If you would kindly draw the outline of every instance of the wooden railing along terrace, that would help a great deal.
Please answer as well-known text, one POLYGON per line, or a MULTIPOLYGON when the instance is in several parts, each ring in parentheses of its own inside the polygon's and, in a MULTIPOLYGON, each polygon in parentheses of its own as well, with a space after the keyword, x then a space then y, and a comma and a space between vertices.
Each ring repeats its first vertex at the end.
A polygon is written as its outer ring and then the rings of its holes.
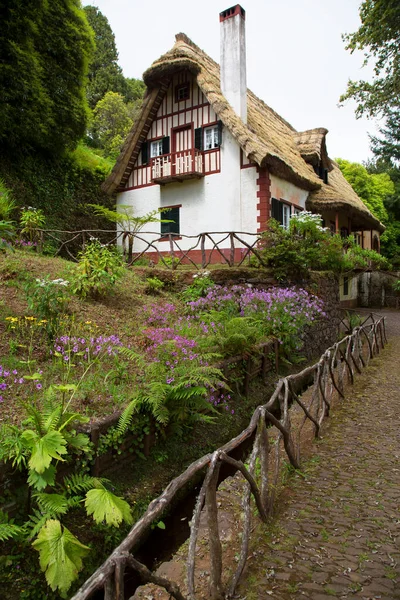
POLYGON ((191 236, 170 234, 163 235, 162 240, 164 248, 160 250, 159 244, 161 237, 159 232, 147 232, 131 233, 126 231, 104 230, 86 230, 79 231, 45 230, 39 230, 40 240, 37 245, 39 249, 43 249, 48 242, 53 246, 52 256, 63 256, 76 262, 79 253, 91 238, 98 238, 105 244, 121 244, 128 264, 133 265, 143 258, 150 257, 153 262, 157 262, 170 269, 174 269, 183 265, 190 265, 196 269, 204 269, 211 264, 219 262, 230 267, 238 267, 246 262, 250 262, 252 256, 256 257, 260 265, 267 266, 260 251, 260 234, 245 232, 206 232, 191 236), (141 252, 135 252, 135 246, 140 243, 142 247, 141 252), (185 250, 182 245, 188 246, 185 250))
POLYGON ((277 499, 277 491, 281 462, 286 459, 295 470, 301 468, 300 443, 304 426, 308 425, 314 437, 318 438, 335 399, 345 399, 345 388, 347 383, 353 383, 355 374, 361 372, 386 343, 385 323, 383 317, 370 314, 361 325, 325 351, 318 361, 300 372, 280 379, 272 396, 255 410, 247 428, 228 443, 194 462, 180 475, 170 482, 162 494, 151 502, 145 514, 132 528, 128 535, 103 564, 79 589, 71 600, 88 600, 96 591, 103 590, 105 600, 125 600, 125 577, 134 572, 139 575, 142 583, 150 582, 166 589, 170 595, 178 600, 195 600, 195 558, 202 508, 206 507, 210 562, 210 597, 214 599, 232 598, 248 558, 252 516, 251 496, 253 497, 259 517, 265 522, 272 516, 277 499), (202 474, 203 481, 193 513, 187 560, 187 596, 182 592, 177 583, 156 574, 133 556, 152 524, 159 521, 173 503, 178 493, 186 485, 202 474), (243 506, 244 517, 240 553, 236 570, 228 582, 222 581, 223 565, 223 555, 218 522, 218 511, 217 492, 219 471, 225 463, 241 474, 245 480, 243 506), (250 442, 252 446, 247 465, 230 455, 250 442))

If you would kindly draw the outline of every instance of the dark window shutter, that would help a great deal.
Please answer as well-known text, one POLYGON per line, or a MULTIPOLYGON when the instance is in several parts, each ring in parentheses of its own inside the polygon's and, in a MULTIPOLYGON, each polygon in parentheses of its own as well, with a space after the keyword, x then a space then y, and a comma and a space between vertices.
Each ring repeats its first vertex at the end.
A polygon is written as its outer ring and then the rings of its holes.
POLYGON ((195 148, 201 151, 203 150, 203 130, 200 126, 200 128, 196 128, 194 132, 194 144, 195 148))
POLYGON ((218 123, 218 146, 221 146, 222 142, 222 132, 223 124, 221 120, 219 120, 218 123))
POLYGON ((161 235, 164 236, 170 233, 179 235, 180 231, 180 211, 179 207, 174 207, 169 209, 162 212, 162 219, 166 219, 172 221, 168 223, 161 223, 161 235))
POLYGON ((282 203, 278 200, 274 198, 272 198, 272 207, 271 214, 272 218, 276 219, 279 223, 283 224, 283 207, 282 203))
POLYGON ((163 154, 169 154, 170 150, 170 138, 169 136, 162 138, 162 148, 163 154))
POLYGON ((142 164, 144 165, 148 163, 148 143, 147 141, 143 143, 141 148, 142 160, 142 164))

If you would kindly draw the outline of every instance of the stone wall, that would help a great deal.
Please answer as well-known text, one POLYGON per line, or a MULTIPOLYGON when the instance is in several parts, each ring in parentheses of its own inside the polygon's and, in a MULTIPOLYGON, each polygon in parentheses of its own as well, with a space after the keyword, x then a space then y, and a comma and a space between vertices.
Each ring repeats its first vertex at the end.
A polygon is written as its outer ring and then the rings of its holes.
POLYGON ((339 281, 337 276, 332 273, 323 273, 315 272, 310 274, 310 282, 304 282, 303 287, 323 300, 325 305, 325 311, 327 315, 327 319, 323 319, 316 324, 307 328, 303 336, 304 344, 304 353, 308 359, 315 358, 323 353, 326 349, 337 341, 339 332, 339 326, 341 315, 339 296, 339 281))
POLYGON ((375 271, 363 272, 358 274, 358 306, 365 307, 382 307, 399 308, 400 300, 400 293, 393 290, 393 283, 400 278, 400 272, 392 272, 394 273, 375 271))

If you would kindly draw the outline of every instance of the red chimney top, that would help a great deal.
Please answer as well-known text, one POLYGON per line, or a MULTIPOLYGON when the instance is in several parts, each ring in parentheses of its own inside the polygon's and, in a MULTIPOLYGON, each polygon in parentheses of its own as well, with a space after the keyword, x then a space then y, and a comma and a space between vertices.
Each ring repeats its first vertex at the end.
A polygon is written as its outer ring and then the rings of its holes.
POLYGON ((245 18, 245 11, 238 3, 237 5, 227 9, 221 12, 219 16, 220 18, 220 22, 233 17, 237 15, 240 15, 244 20, 245 18))

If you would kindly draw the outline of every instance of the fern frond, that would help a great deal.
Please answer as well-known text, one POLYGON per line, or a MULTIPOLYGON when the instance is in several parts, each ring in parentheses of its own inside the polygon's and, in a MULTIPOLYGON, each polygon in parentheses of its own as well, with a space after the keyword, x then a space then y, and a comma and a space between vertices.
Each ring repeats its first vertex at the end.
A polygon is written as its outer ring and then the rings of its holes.
POLYGON ((33 509, 28 521, 24 525, 28 535, 29 539, 33 539, 39 532, 44 525, 45 525, 46 521, 52 518, 52 516, 50 513, 46 513, 42 514, 38 509, 33 509))
POLYGON ((28 414, 28 421, 34 425, 34 427, 41 437, 46 433, 44 426, 42 413, 36 407, 32 405, 26 405, 25 407, 28 414))
POLYGON ((61 404, 47 414, 45 409, 42 410, 42 418, 43 426, 46 432, 49 431, 53 431, 57 429, 61 420, 62 408, 61 404))
POLYGON ((135 363, 139 366, 143 366, 146 364, 142 356, 136 352, 136 351, 129 348, 123 347, 119 347, 118 350, 118 354, 119 354, 131 361, 135 363))
POLYGON ((0 543, 9 539, 16 538, 24 534, 25 532, 24 527, 16 525, 12 523, 0 523, 0 543))
POLYGON ((89 491, 90 489, 103 487, 110 482, 105 478, 101 478, 93 477, 89 475, 81 474, 71 474, 73 475, 64 478, 63 484, 68 493, 72 493, 72 494, 89 491))
POLYGON ((138 413, 143 403, 146 403, 146 399, 143 395, 138 395, 129 403, 122 413, 119 419, 117 426, 117 430, 120 435, 124 435, 128 429, 132 421, 133 415, 136 413, 138 413))
POLYGON ((42 512, 45 512, 54 517, 61 514, 65 514, 69 508, 67 499, 64 494, 49 493, 39 492, 34 494, 34 498, 42 512))

